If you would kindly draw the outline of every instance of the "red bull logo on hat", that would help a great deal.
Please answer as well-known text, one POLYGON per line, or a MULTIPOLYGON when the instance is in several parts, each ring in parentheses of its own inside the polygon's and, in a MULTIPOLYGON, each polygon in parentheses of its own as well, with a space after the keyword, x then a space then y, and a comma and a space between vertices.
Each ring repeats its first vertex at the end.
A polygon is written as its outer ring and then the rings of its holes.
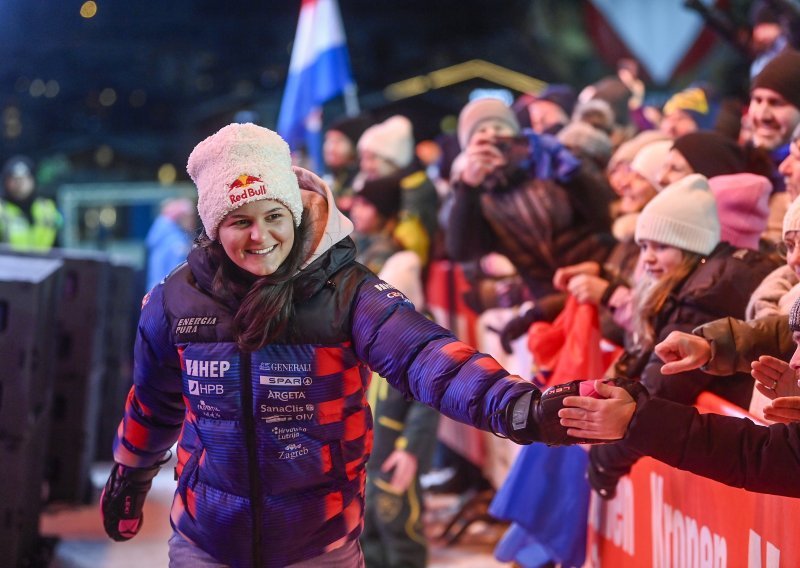
POLYGON ((229 186, 229 197, 231 204, 236 204, 247 198, 266 195, 266 188, 262 180, 258 177, 242 174, 235 179, 229 186), (262 184, 255 187, 252 185, 257 183, 262 184))
POLYGON ((242 174, 235 179, 229 186, 229 191, 230 191, 250 185, 257 182, 263 182, 259 177, 251 176, 246 174, 242 174))

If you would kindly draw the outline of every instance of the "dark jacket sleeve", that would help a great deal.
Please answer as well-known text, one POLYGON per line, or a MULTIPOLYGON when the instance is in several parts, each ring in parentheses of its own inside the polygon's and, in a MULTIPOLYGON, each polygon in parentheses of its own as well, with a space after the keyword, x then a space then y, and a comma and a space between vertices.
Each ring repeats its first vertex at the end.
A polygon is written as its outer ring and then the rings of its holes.
POLYGON ((445 244, 447 255, 454 261, 466 261, 475 259, 495 250, 495 238, 492 230, 482 213, 480 198, 481 189, 468 186, 462 182, 458 181, 453 184, 453 201, 445 232, 445 244))
POLYGON ((747 322, 731 317, 719 319, 695 328, 692 333, 705 338, 710 342, 712 350, 712 359, 702 368, 705 372, 716 375, 729 375, 735 372, 749 372, 751 362, 762 355, 770 355, 788 361, 795 348, 788 322, 788 315, 771 316, 747 322))
POLYGON ((722 483, 752 491, 800 498, 800 424, 774 424, 768 427, 756 424, 748 419, 700 413, 693 407, 655 398, 641 403, 637 408, 625 439, 629 448, 641 454, 650 456, 671 466, 713 479, 722 483))
POLYGON ((352 329, 353 344, 359 358, 406 396, 432 407, 454 420, 474 426, 480 429, 508 436, 505 418, 506 408, 525 393, 537 388, 519 377, 513 377, 491 357, 456 339, 451 332, 431 321, 415 310, 413 305, 399 292, 376 277, 369 277, 360 286, 354 303, 352 329))
POLYGON ((154 465, 175 442, 178 438, 185 414, 185 406, 182 394, 182 378, 179 357, 170 336, 170 332, 162 302, 163 285, 158 285, 148 295, 142 308, 134 350, 133 385, 127 399, 124 416, 114 441, 114 458, 116 462, 132 467, 146 467, 154 465))
MULTIPOLYGON (((707 389, 715 378, 699 370, 688 371, 677 375, 664 376, 660 370, 663 363, 654 352, 650 351, 647 361, 641 371, 640 380, 647 389, 651 396, 664 398, 689 405, 693 404, 699 394, 707 389)), ((662 341, 673 331, 690 332, 695 325, 695 321, 684 323, 670 323, 666 325, 659 331, 656 344, 662 341)))
MULTIPOLYGON (((744 408, 748 407, 752 395, 753 381, 748 372, 736 372, 723 379, 707 373, 700 369, 685 372, 675 375, 666 376, 661 373, 661 367, 663 363, 653 352, 642 373, 641 380, 651 396, 663 398, 685 404, 692 405, 702 391, 711 391, 735 404, 744 408)), ((688 324, 670 324, 664 327, 659 334, 659 342, 664 340, 672 331, 690 332, 695 323, 688 324)))

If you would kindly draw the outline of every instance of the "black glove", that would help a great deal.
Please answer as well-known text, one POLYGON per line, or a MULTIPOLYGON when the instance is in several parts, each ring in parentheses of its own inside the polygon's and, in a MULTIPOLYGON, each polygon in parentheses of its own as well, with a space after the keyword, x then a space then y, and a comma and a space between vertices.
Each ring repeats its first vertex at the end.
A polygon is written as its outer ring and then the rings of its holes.
POLYGON ((511 342, 518 338, 527 332, 529 328, 538 318, 535 308, 531 308, 523 314, 516 316, 510 320, 500 332, 500 340, 503 350, 508 354, 512 354, 512 349, 511 342))
POLYGON ((125 541, 135 536, 139 531, 143 522, 143 515, 142 511, 146 496, 152 485, 152 480, 157 474, 160 468, 161 463, 149 468, 131 468, 115 463, 101 496, 101 509, 105 531, 110 538, 116 541, 125 541))
MULTIPOLYGON (((580 443, 590 444, 607 443, 606 441, 591 439, 580 439, 567 435, 567 429, 561 425, 558 411, 563 407, 563 399, 568 396, 590 396, 594 390, 590 382, 578 380, 550 387, 544 391, 530 391, 508 406, 506 413, 506 421, 509 438, 518 443, 525 444, 535 442, 542 442, 548 445, 570 445, 580 443)), ((639 382, 626 379, 617 378, 606 381, 614 386, 624 388, 637 401, 647 397, 647 391, 639 382)))

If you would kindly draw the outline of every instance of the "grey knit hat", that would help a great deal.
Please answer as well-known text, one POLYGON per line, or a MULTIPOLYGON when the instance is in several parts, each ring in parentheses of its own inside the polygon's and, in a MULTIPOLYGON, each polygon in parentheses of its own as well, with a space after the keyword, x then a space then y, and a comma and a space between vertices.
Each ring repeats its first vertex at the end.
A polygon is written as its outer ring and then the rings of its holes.
POLYGON ((506 123, 515 134, 519 132, 520 128, 515 114, 505 102, 495 98, 488 97, 474 100, 463 107, 459 115, 458 124, 458 138, 461 148, 465 149, 478 126, 483 122, 490 119, 495 119, 506 123))
POLYGON ((792 332, 800 332, 800 298, 798 298, 792 305, 789 312, 789 326, 792 332))

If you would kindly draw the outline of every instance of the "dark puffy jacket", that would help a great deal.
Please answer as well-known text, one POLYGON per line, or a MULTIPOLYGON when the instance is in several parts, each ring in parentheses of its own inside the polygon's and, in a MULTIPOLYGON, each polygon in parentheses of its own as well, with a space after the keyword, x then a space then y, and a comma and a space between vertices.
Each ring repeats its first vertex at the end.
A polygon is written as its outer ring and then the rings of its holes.
MULTIPOLYGON (((765 276, 775 268, 775 258, 747 249, 737 249, 722 241, 672 294, 660 312, 656 324, 658 343, 673 331, 691 332, 697 325, 728 315, 739 318, 743 317, 749 296, 765 276)), ((753 380, 749 374, 741 372, 725 377, 715 377, 699 369, 671 376, 662 375, 660 369, 663 363, 652 351, 637 358, 630 357, 624 374, 631 378, 638 376, 651 395, 687 405, 692 405, 701 392, 709 390, 743 408, 748 408, 753 388, 753 380)), ((637 452, 629 446, 627 438, 619 442, 591 447, 590 458, 592 471, 599 471, 612 478, 617 478, 627 473, 638 458, 637 452)), ((617 366, 618 371, 622 371, 622 365, 617 366)))
MULTIPOLYGON (((115 443, 115 461, 131 467, 152 466, 177 439, 178 484, 170 519, 177 531, 218 560, 232 566, 253 566, 278 567, 312 558, 358 537, 361 531, 366 464, 372 443, 372 422, 365 391, 372 368, 403 393, 433 407, 453 419, 505 435, 504 409, 533 386, 510 376, 493 359, 456 340, 452 334, 420 315, 402 294, 355 262, 353 242, 346 236, 313 258, 296 283, 296 312, 290 332, 254 353, 239 352, 231 328, 236 306, 224 306, 209 293, 215 267, 204 249, 194 249, 185 265, 152 290, 143 306, 135 349, 134 384, 115 443)), ((327 190, 329 207, 334 208, 332 194, 327 190)))
POLYGON ((638 405, 624 442, 631 450, 641 455, 648 455, 674 467, 707 477, 728 485, 752 491, 800 498, 800 423, 761 426, 748 419, 700 413, 693 407, 655 398, 638 405))
MULTIPOLYGON (((667 300, 656 320, 657 344, 673 331, 691 332, 697 326, 725 316, 743 318, 746 305, 752 292, 766 275, 777 266, 774 258, 752 250, 736 248, 722 241, 697 267, 667 300)), ((651 395, 687 404, 693 404, 700 392, 708 390, 744 408, 748 408, 754 382, 749 374, 740 372, 724 378, 715 377, 698 370, 671 376, 661 375, 660 368, 663 363, 651 350, 641 358, 641 362, 632 365, 627 375, 632 378, 639 376, 651 395)))

